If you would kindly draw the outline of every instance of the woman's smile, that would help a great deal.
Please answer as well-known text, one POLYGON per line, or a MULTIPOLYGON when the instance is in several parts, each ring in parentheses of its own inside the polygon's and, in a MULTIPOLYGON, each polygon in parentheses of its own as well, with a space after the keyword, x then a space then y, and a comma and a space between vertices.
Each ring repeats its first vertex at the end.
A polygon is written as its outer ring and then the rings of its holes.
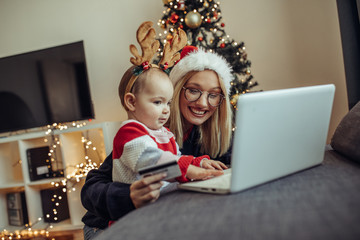
POLYGON ((200 115, 202 116, 207 112, 204 110, 200 110, 190 107, 189 106, 190 111, 196 115, 200 115))

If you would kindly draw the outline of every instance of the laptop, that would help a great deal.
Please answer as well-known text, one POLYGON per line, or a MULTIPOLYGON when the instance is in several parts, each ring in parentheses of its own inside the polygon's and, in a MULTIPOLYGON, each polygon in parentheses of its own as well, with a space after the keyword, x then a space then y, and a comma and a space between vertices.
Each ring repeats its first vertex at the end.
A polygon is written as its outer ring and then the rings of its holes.
POLYGON ((231 168, 224 171, 224 175, 206 180, 179 184, 179 189, 220 194, 227 194, 242 191, 268 182, 321 164, 323 160, 335 89, 333 84, 267 91, 243 94, 238 98, 236 116, 236 125, 233 142, 231 168))

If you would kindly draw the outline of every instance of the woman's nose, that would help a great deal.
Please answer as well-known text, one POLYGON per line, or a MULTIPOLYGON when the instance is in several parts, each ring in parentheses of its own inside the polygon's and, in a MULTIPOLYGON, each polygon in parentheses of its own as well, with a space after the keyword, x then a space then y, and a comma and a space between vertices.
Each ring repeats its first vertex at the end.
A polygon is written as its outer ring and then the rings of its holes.
POLYGON ((206 92, 204 95, 203 93, 197 101, 196 100, 196 105, 203 107, 207 107, 208 105, 207 96, 206 92))

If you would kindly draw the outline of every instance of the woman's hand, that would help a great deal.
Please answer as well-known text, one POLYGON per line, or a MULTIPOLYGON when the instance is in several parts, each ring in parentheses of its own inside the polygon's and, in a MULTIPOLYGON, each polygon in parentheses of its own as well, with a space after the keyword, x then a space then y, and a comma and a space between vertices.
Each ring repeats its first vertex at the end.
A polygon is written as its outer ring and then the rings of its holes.
POLYGON ((130 189, 130 197, 135 207, 135 208, 139 208, 151 202, 154 202, 159 198, 160 194, 160 188, 164 184, 160 181, 166 177, 166 173, 161 173, 159 174, 158 174, 142 178, 142 179, 138 180, 131 184, 130 189))
POLYGON ((223 173, 223 171, 222 170, 210 169, 201 168, 193 165, 189 165, 186 175, 187 178, 193 180, 203 180, 208 179, 213 177, 222 175, 223 173))
POLYGON ((211 160, 207 159, 203 159, 201 162, 201 167, 207 169, 214 169, 223 170, 228 168, 225 164, 219 161, 211 160))

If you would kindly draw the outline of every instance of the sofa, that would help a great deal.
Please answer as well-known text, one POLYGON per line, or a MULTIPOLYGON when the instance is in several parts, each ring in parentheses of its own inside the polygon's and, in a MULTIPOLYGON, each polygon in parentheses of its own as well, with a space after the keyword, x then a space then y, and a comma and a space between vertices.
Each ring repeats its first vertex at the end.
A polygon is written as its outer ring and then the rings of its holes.
POLYGON ((116 222, 96 239, 145 239, 149 240, 162 239, 204 239, 209 240, 228 239, 307 239, 331 239, 342 240, 347 239, 360 240, 360 112, 360 102, 349 111, 340 123, 333 136, 330 144, 326 146, 323 163, 320 165, 235 194, 225 195, 215 195, 183 191, 179 190, 164 195, 155 202, 130 213, 116 222))

